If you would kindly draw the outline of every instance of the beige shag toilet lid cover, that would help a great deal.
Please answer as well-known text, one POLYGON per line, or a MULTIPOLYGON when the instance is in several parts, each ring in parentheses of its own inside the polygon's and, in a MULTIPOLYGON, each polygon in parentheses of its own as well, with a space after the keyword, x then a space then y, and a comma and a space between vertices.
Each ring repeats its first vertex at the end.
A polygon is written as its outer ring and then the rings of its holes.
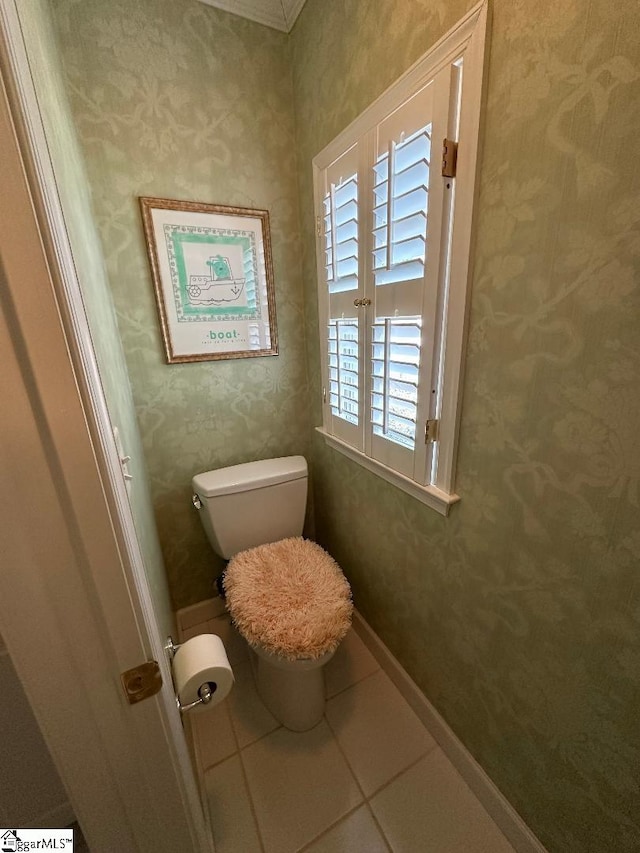
POLYGON ((224 584, 228 609, 237 628, 250 644, 261 646, 271 653, 288 659, 317 658, 336 649, 350 627, 353 608, 349 583, 333 558, 316 543, 298 537, 256 547, 239 553, 232 558, 225 571, 224 584))

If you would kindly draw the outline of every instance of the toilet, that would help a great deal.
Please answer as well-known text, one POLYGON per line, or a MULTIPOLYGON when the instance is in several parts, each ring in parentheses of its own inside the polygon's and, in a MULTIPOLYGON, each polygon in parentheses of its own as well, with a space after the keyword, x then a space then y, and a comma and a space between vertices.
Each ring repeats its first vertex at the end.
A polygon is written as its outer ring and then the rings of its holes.
POLYGON ((300 455, 241 464, 198 474, 192 479, 193 500, 214 552, 229 561, 223 580, 228 610, 236 627, 255 653, 257 688, 262 699, 276 719, 292 731, 305 731, 316 725, 324 713, 325 697, 323 667, 331 658, 350 627, 353 608, 349 584, 336 562, 317 544, 302 538, 306 507, 308 472, 306 460, 300 455))

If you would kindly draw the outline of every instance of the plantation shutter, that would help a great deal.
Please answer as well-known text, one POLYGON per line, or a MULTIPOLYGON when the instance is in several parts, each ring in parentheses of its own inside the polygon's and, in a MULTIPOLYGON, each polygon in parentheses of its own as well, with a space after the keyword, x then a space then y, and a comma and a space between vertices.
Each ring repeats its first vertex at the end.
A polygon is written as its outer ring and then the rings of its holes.
POLYGON ((423 427, 437 403, 431 389, 437 340, 436 322, 439 286, 443 203, 442 178, 440 172, 440 147, 448 124, 451 75, 448 68, 377 125, 375 133, 372 198, 372 248, 373 314, 371 331, 369 456, 412 478, 424 481, 427 462, 423 427))
POLYGON ((323 424, 318 429, 330 447, 444 515, 459 498, 455 493, 455 464, 458 433, 467 306, 470 287, 470 263, 487 30, 487 3, 480 0, 461 20, 313 159, 319 314, 322 364, 323 424))
POLYGON ((359 172, 360 147, 356 144, 331 164, 324 172, 321 231, 324 236, 324 272, 328 310, 325 390, 330 416, 331 433, 359 449, 363 448, 363 409, 362 368, 364 344, 361 313, 353 303, 361 299, 363 283, 361 274, 359 172))

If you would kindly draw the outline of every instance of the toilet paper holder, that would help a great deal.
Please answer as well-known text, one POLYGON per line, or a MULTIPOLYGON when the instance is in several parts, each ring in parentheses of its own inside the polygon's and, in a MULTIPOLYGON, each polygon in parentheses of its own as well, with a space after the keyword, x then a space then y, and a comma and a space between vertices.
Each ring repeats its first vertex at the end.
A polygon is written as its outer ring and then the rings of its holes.
MULTIPOLYGON (((198 691, 198 699, 186 705, 182 705, 177 694, 175 696, 177 707, 181 713, 185 713, 193 708, 202 704, 206 705, 211 701, 217 688, 216 684, 212 682, 205 682, 200 687, 198 691)), ((164 648, 170 663, 171 664, 175 655, 181 644, 175 644, 172 637, 168 635, 164 648)))

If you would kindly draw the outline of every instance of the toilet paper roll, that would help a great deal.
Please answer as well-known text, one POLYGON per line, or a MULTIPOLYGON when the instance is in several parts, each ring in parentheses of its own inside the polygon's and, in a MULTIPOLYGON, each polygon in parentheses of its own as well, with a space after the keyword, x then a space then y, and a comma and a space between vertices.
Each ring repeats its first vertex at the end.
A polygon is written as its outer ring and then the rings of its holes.
POLYGON ((208 704, 200 704, 191 709, 190 713, 200 713, 217 705, 229 694, 234 682, 234 676, 222 640, 215 634, 201 634, 188 640, 179 647, 173 659, 173 669, 174 681, 178 697, 182 705, 186 705, 199 699, 198 691, 203 684, 209 683, 214 695, 208 704))

